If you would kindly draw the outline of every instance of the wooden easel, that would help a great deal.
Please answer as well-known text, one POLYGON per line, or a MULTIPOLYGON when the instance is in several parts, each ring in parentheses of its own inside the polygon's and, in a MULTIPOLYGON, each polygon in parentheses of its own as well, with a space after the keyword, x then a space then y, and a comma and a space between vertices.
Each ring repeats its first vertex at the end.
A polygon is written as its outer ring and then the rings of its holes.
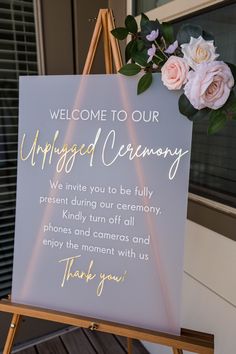
POLYGON ((111 9, 101 9, 99 12, 94 31, 91 41, 88 53, 84 67, 83 74, 89 74, 92 66, 97 48, 97 47, 101 34, 103 28, 103 33, 104 53, 106 74, 110 74, 113 73, 113 68, 112 55, 113 57, 116 74, 122 65, 122 59, 121 54, 117 40, 111 35, 111 30, 115 28, 113 15, 111 9))
MULTIPOLYGON (((119 324, 61 312, 13 303, 9 300, 0 300, 0 311, 12 314, 12 319, 5 344, 3 354, 10 354, 15 336, 22 316, 31 317, 90 329, 122 336, 127 337, 128 343, 128 354, 132 354, 132 339, 144 340, 167 346, 172 348, 173 354, 183 354, 183 350, 201 354, 214 354, 214 336, 209 334, 183 329, 180 336, 163 333, 119 324)), ((113 60, 116 73, 122 65, 122 60, 120 51, 117 40, 110 33, 114 26, 114 21, 112 11, 108 9, 101 9, 99 12, 85 65, 83 70, 83 74, 89 74, 92 66, 100 37, 103 29, 104 51, 106 73, 110 75, 113 71, 113 60)))

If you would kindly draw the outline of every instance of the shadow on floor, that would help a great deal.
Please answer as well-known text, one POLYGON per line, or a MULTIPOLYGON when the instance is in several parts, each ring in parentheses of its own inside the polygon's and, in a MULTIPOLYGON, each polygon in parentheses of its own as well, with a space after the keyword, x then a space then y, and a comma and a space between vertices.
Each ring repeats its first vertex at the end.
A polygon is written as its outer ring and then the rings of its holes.
MULTIPOLYGON (((93 332, 89 330, 83 329, 73 329, 68 331, 58 336, 53 338, 36 344, 24 349, 14 351, 14 353, 23 354, 123 354, 127 353, 127 339, 124 337, 117 336, 110 334, 99 332, 93 332)), ((147 354, 149 353, 144 347, 140 341, 133 340, 133 354, 147 354)))

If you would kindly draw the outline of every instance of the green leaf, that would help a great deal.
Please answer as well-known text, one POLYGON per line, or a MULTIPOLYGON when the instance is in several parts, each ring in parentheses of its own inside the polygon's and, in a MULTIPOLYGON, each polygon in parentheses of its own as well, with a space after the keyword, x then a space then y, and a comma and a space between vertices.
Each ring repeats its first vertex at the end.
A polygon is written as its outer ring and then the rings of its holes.
POLYGON ((198 110, 194 108, 188 99, 185 95, 186 94, 182 94, 179 99, 178 105, 179 103, 179 109, 180 113, 181 113, 187 117, 192 121, 194 116, 198 111, 198 110))
POLYGON ((147 90, 150 86, 152 82, 152 73, 149 72, 142 76, 138 83, 137 92, 138 95, 142 93, 147 90))
POLYGON ((146 51, 142 51, 144 52, 136 52, 132 57, 133 60, 134 58, 134 61, 140 65, 146 67, 144 66, 148 66, 147 65, 148 56, 146 51))
POLYGON ((226 63, 229 67, 231 71, 234 78, 234 87, 236 84, 236 66, 233 64, 226 62, 226 63))
POLYGON ((158 20, 152 21, 149 20, 148 22, 145 22, 141 28, 141 32, 140 34, 143 41, 149 45, 150 45, 150 43, 146 38, 147 34, 148 35, 154 30, 156 31, 158 28, 159 32, 159 39, 162 35, 162 33, 161 26, 158 20))
POLYGON ((128 62, 130 58, 131 60, 132 55, 134 55, 137 50, 137 42, 135 40, 131 40, 133 41, 130 41, 127 45, 125 49, 125 58, 126 62, 128 62))
POLYGON ((224 109, 227 119, 231 119, 236 120, 236 99, 235 95, 233 91, 231 91, 230 95, 227 101, 223 107, 221 108, 224 109))
POLYGON ((223 108, 228 111, 230 110, 231 111, 236 112, 236 99, 234 91, 231 91, 231 92, 228 99, 225 104, 222 108, 223 108))
POLYGON ((214 41, 215 40, 213 34, 210 33, 203 30, 202 33, 202 37, 206 40, 208 41, 213 40, 214 41))
POLYGON ((170 44, 174 42, 174 34, 172 25, 166 22, 162 22, 162 29, 163 35, 166 41, 170 44))
POLYGON ((164 53, 159 50, 157 50, 156 53, 156 58, 157 56, 159 60, 164 61, 166 60, 166 58, 164 54, 162 54, 164 53))
POLYGON ((114 29, 111 32, 113 36, 119 40, 123 40, 124 39, 128 36, 129 32, 126 28, 122 27, 118 27, 114 29))
POLYGON ((122 67, 121 68, 119 71, 119 73, 120 73, 127 76, 132 76, 138 74, 140 72, 141 68, 139 65, 132 63, 128 64, 126 64, 122 67))
POLYGON ((141 18, 140 25, 141 29, 145 23, 149 21, 149 18, 143 13, 141 13, 141 18))
POLYGON ((153 57, 152 62, 154 63, 158 66, 160 66, 158 65, 164 61, 165 60, 159 57, 157 58, 158 57, 153 57))
POLYGON ((197 25, 186 24, 182 26, 177 34, 177 38, 179 45, 185 43, 189 43, 191 38, 192 37, 197 38, 200 36, 202 36, 202 29, 201 27, 197 25))
POLYGON ((135 19, 132 15, 128 15, 125 20, 125 25, 128 31, 134 34, 136 34, 138 30, 138 28, 137 23, 135 19))
POLYGON ((225 113, 222 109, 217 109, 219 110, 212 110, 211 114, 210 115, 210 119, 208 129, 208 134, 210 135, 214 134, 224 127, 226 123, 227 119, 227 117, 225 113))
POLYGON ((209 108, 203 108, 205 109, 198 110, 192 117, 192 121, 202 120, 203 119, 207 119, 211 111, 209 108))
POLYGON ((137 43, 137 49, 138 51, 142 51, 145 47, 145 45, 143 41, 142 40, 138 40, 136 41, 137 43))

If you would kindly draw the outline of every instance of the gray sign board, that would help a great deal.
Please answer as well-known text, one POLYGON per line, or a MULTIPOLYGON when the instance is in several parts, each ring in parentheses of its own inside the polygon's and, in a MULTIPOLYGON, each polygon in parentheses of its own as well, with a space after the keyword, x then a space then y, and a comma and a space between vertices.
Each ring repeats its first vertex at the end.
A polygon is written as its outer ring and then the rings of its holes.
POLYGON ((20 82, 20 104, 17 199, 12 298, 14 302, 48 308, 170 333, 180 333, 180 319, 185 227, 192 124, 178 113, 178 93, 166 90, 157 74, 151 88, 140 96, 136 94, 137 79, 124 77, 120 75, 94 75, 90 76, 69 76, 21 77, 20 82))

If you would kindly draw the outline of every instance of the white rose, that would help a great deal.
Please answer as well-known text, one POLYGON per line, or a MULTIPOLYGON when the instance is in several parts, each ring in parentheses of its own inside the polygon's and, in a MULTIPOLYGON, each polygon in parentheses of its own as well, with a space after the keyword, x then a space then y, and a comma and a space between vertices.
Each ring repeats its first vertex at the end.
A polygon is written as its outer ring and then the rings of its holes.
POLYGON ((220 55, 215 53, 216 48, 213 41, 208 41, 204 40, 201 36, 197 38, 195 38, 191 37, 191 39, 189 43, 182 44, 181 46, 184 57, 188 64, 192 69, 196 69, 196 67, 200 64, 204 62, 212 62, 220 55))

